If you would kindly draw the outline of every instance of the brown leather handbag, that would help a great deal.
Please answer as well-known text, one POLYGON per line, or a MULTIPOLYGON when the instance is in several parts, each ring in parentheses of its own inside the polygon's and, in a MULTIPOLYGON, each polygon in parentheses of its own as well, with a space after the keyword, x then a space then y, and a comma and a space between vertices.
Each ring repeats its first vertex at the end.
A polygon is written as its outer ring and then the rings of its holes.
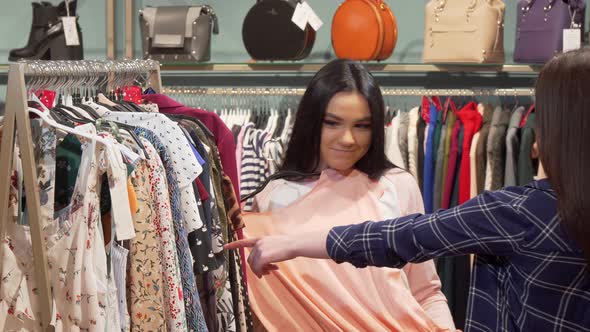
POLYGON ((397 40, 397 22, 391 10, 383 0, 346 0, 339 7, 334 15, 331 30, 333 47, 338 58, 344 58, 356 60, 384 60, 390 57, 395 47, 397 40))

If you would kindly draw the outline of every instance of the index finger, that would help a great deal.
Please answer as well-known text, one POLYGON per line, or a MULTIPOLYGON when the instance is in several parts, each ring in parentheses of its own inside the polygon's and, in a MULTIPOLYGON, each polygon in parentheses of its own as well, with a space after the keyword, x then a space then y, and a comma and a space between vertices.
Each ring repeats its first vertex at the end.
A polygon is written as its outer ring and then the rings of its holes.
POLYGON ((258 237, 253 239, 244 239, 232 242, 225 245, 224 244, 224 249, 229 250, 233 249, 249 247, 253 247, 256 243, 258 241, 258 237))

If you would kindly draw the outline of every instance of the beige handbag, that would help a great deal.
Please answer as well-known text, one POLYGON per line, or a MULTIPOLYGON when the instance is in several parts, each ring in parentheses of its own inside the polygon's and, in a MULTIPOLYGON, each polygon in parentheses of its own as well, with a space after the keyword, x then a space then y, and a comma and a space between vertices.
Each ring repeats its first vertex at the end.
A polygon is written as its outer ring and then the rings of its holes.
POLYGON ((423 58, 424 63, 504 63, 503 35, 505 3, 501 0, 431 0, 426 4, 423 58))

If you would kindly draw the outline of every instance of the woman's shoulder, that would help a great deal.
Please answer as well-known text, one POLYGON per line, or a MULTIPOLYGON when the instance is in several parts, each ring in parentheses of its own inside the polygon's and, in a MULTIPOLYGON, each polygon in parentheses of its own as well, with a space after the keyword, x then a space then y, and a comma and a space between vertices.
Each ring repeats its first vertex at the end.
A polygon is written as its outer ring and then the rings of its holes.
POLYGON ((407 187, 416 187, 416 189, 419 189, 416 180, 413 175, 409 172, 403 169, 399 168, 393 168, 388 170, 380 177, 379 182, 382 183, 392 183, 396 186, 407 187))
POLYGON ((255 207, 258 212, 265 212, 274 210, 278 208, 287 206, 311 190, 310 182, 296 182, 283 179, 277 179, 269 182, 269 183, 260 193, 255 196, 255 207))
POLYGON ((384 173, 379 180, 379 183, 383 186, 385 191, 393 192, 395 195, 398 201, 402 216, 404 215, 416 213, 423 213, 423 204, 421 192, 418 183, 412 174, 405 170, 400 168, 393 168, 384 173))

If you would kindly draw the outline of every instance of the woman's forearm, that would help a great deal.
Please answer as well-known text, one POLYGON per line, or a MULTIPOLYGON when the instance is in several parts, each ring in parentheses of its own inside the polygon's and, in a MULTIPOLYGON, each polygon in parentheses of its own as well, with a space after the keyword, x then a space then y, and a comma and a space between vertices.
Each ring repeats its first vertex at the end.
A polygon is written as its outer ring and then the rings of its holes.
POLYGON ((326 244, 327 236, 330 230, 324 230, 322 231, 305 233, 297 235, 293 240, 292 247, 294 257, 304 257, 322 259, 330 259, 326 249, 326 244))

